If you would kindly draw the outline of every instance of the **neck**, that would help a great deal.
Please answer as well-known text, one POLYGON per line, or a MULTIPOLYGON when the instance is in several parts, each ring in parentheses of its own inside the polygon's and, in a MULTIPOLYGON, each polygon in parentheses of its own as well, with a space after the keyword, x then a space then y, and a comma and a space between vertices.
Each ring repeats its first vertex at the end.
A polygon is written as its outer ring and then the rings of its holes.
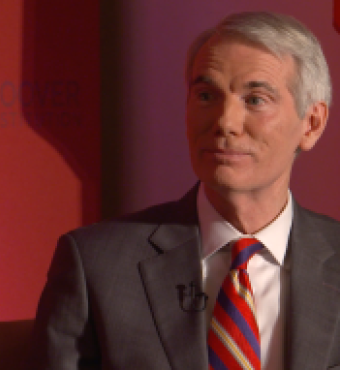
POLYGON ((245 234, 253 234, 261 230, 273 221, 282 212, 286 205, 288 200, 288 186, 271 192, 253 192, 253 193, 237 191, 238 192, 224 192, 216 190, 204 185, 205 194, 212 205, 221 216, 238 230, 245 234))

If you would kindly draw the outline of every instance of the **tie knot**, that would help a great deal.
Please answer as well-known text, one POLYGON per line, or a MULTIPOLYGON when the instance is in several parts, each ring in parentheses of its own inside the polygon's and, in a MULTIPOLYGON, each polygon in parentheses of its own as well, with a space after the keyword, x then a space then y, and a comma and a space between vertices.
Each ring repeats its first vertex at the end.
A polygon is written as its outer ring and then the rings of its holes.
POLYGON ((232 261, 231 270, 236 269, 246 269, 249 260, 256 252, 260 250, 263 246, 257 239, 253 238, 242 238, 235 242, 232 249, 232 261))

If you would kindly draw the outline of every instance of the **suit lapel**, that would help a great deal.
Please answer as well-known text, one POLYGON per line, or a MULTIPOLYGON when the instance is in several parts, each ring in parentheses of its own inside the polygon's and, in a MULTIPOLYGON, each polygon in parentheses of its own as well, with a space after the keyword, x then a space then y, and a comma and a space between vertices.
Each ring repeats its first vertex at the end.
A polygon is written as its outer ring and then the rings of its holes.
MULTIPOLYGON (((199 307, 201 296, 195 298, 202 288, 200 242, 196 209, 196 188, 175 207, 169 221, 159 226, 149 240, 159 253, 157 256, 141 262, 139 267, 150 307, 159 336, 172 369, 177 370, 206 370, 208 366, 205 315, 204 311, 195 312, 199 307), (191 298, 186 295, 190 292, 193 294, 191 298)), ((329 242, 320 233, 321 229, 325 235, 331 235, 333 230, 329 222, 325 222, 295 204, 293 226, 288 251, 288 262, 285 267, 290 271, 290 289, 285 326, 286 330, 285 367, 292 370, 325 368, 340 306, 340 284, 339 257, 334 258, 334 252, 329 242)))
POLYGON ((320 223, 319 219, 297 205, 294 210, 294 219, 290 242, 291 279, 290 284, 290 301, 287 313, 287 362, 288 368, 292 370, 305 369, 324 369, 327 362, 327 357, 336 325, 336 320, 340 305, 340 292, 337 286, 340 276, 339 267, 331 267, 334 251, 320 233, 320 229, 331 234, 332 230, 325 230, 330 224, 324 222, 320 223))
POLYGON ((184 201, 182 200, 177 208, 182 214, 173 217, 174 221, 161 225, 151 237, 150 241, 160 252, 159 256, 140 262, 140 272, 158 333, 172 369, 177 370, 204 370, 208 368, 205 319, 204 304, 204 296, 200 294, 202 287, 200 241, 196 215, 196 190, 184 201))

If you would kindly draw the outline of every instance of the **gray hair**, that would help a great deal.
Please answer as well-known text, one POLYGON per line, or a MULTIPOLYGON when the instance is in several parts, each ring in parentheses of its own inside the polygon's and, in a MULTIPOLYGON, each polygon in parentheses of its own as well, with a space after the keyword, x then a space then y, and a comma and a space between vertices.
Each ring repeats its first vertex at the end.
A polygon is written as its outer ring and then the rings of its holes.
POLYGON ((199 50, 212 36, 217 34, 222 36, 239 38, 244 41, 249 42, 264 48, 274 55, 281 58, 287 55, 291 55, 295 61, 296 69, 296 74, 294 79, 288 86, 294 98, 298 114, 302 118, 310 105, 319 101, 324 101, 328 106, 331 104, 332 90, 329 69, 321 47, 316 37, 305 26, 295 19, 289 16, 279 14, 263 12, 243 12, 228 16, 219 23, 216 27, 207 30, 200 34, 192 44, 188 51, 186 66, 186 80, 189 84, 195 58, 199 50))

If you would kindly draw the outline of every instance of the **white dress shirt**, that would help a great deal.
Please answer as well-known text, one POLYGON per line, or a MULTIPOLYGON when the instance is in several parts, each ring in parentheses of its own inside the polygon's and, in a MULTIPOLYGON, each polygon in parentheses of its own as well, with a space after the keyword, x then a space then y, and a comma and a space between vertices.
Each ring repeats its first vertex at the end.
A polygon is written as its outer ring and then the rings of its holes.
POLYGON ((198 192, 197 205, 202 245, 202 257, 203 283, 204 291, 209 296, 206 309, 208 330, 211 320, 213 310, 218 292, 230 267, 231 261, 231 250, 229 246, 225 247, 230 241, 249 236, 254 237, 260 241, 265 247, 251 258, 247 268, 253 291, 261 341, 261 369, 266 370, 283 370, 283 350, 284 340, 283 335, 285 295, 285 288, 289 282, 287 272, 283 267, 293 216, 292 198, 289 192, 287 205, 277 218, 265 228, 253 235, 244 235, 223 219, 221 215, 215 210, 206 197, 202 183, 198 192))

